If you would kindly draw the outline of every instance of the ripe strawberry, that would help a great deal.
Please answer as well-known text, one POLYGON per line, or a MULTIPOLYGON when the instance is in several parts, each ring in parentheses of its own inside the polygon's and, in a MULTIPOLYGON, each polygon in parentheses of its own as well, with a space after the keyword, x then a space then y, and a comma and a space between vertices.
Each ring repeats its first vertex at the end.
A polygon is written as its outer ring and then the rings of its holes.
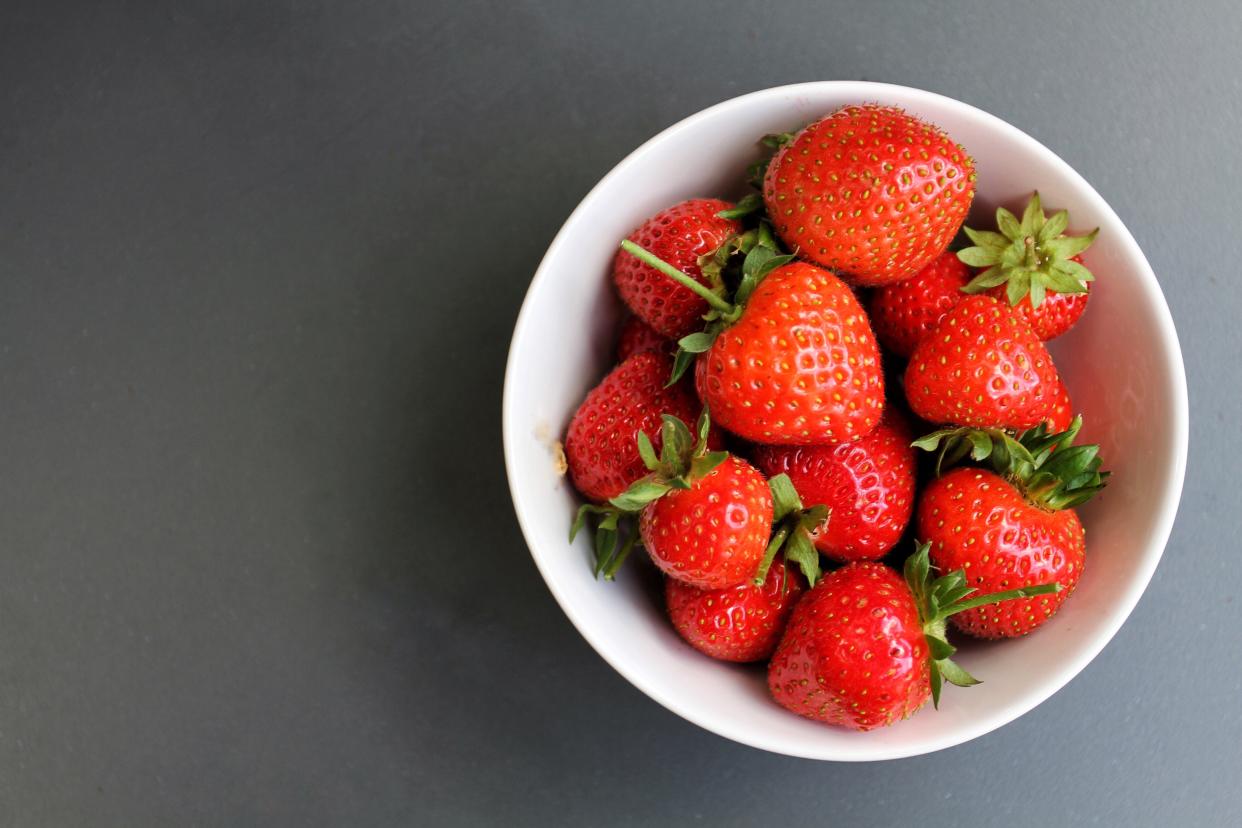
POLYGON ((829 510, 828 522, 814 537, 815 546, 833 560, 844 561, 881 558, 897 543, 909 522, 914 506, 915 482, 915 451, 910 445, 911 437, 904 419, 889 410, 877 428, 859 440, 830 446, 759 446, 752 459, 766 475, 787 474, 802 499, 807 502, 826 505, 829 510))
POLYGON ((1078 257, 1098 236, 1098 228, 1083 236, 1064 236, 1070 218, 1064 209, 1046 218, 1037 191, 1027 204, 1021 222, 1005 208, 998 208, 996 215, 999 232, 964 229, 975 245, 957 253, 962 262, 984 269, 963 290, 968 293, 987 293, 1016 307, 1043 341, 1055 338, 1073 326, 1085 309, 1093 276, 1078 257))
POLYGON ((630 315, 622 324, 618 339, 617 350, 617 361, 622 362, 634 354, 646 351, 666 351, 671 353, 673 346, 671 342, 662 336, 636 316, 630 315))
POLYGON ((882 416, 884 401, 883 377, 878 349, 866 315, 854 294, 840 279, 825 270, 800 262, 776 267, 757 285, 735 323, 721 331, 696 364, 696 383, 699 394, 720 426, 753 442, 792 445, 835 443, 855 439, 871 432, 882 416))
POLYGON ((966 216, 975 191, 975 165, 964 149, 937 127, 891 106, 849 105, 804 128, 782 147, 769 164, 764 182, 764 200, 779 237, 803 258, 843 273, 853 284, 882 285, 901 281, 920 271, 947 247, 966 216))
POLYGON ((755 587, 761 586, 777 554, 783 550, 786 561, 796 563, 811 584, 820 578, 819 557, 811 543, 811 532, 825 521, 827 510, 823 505, 805 509, 787 476, 779 475, 767 482, 753 466, 725 451, 709 451, 714 436, 706 408, 698 419, 696 439, 679 417, 663 414, 658 454, 647 433, 637 432, 636 449, 649 472, 605 505, 587 504, 581 506, 570 530, 571 543, 591 513, 599 516, 595 541, 595 573, 611 580, 640 536, 654 563, 671 577, 703 589, 724 589, 750 580, 755 587), (639 527, 631 526, 636 515, 639 527))
POLYGON ((668 613, 675 629, 691 646, 710 657, 726 661, 743 662, 763 660, 769 657, 777 645, 790 612, 805 589, 805 581, 795 569, 782 561, 770 568, 761 586, 747 583, 725 589, 705 590, 671 578, 665 580, 665 594, 668 613))
MULTIPOLYGON (((598 516, 595 531, 595 573, 611 581, 641 535, 656 564, 667 571, 688 568, 691 581, 707 587, 723 587, 739 583, 754 575, 760 584, 780 544, 771 544, 771 556, 764 555, 772 522, 772 495, 765 481, 751 466, 723 451, 708 451, 718 439, 710 424, 706 409, 699 415, 696 439, 678 416, 663 413, 658 434, 659 450, 645 431, 637 430, 634 445, 642 467, 649 471, 603 505, 588 503, 580 506, 569 535, 571 543, 592 514, 598 516), (693 535, 685 540, 669 534, 670 527, 693 535), (704 523, 692 525, 687 516, 704 523), (689 561, 682 560, 683 550, 689 561)), ((630 359, 634 361, 654 352, 645 352, 630 359)))
POLYGON ((975 460, 988 463, 992 469, 956 468, 925 487, 918 509, 918 533, 931 543, 931 562, 941 570, 963 569, 968 584, 986 592, 1055 581, 1065 588, 1060 593, 1036 599, 981 606, 954 617, 953 622, 960 630, 982 638, 1016 637, 1028 633, 1049 619, 1074 589, 1086 564, 1084 530, 1072 507, 1086 501, 1103 487, 1107 474, 1099 472, 1098 446, 1071 446, 1082 422, 1077 417, 1067 431, 1049 435, 1043 425, 1015 439, 1000 431, 961 429, 940 431, 917 442, 919 447, 959 457, 969 451, 975 460))
POLYGON ((670 577, 704 589, 721 589, 749 582, 763 558, 771 534, 773 515, 773 502, 766 480, 755 468, 738 457, 730 455, 722 463, 690 484, 689 489, 672 488, 642 509, 639 526, 642 542, 653 562, 670 577))
POLYGON ((959 571, 931 580, 926 543, 905 562, 905 581, 892 569, 875 562, 853 562, 824 577, 796 606, 769 666, 769 689, 777 702, 796 713, 823 722, 863 731, 890 724, 912 715, 931 697, 937 705, 943 680, 965 687, 978 682, 950 659, 955 649, 944 639, 946 618, 987 602, 1054 592, 1058 587, 1054 583, 992 596, 968 597, 972 592, 959 571))
POLYGON ((672 364, 670 356, 653 352, 646 352, 632 356, 612 371, 589 393, 572 418, 565 442, 565 452, 572 483, 585 498, 595 501, 605 501, 618 495, 647 472, 635 442, 637 432, 649 432, 658 437, 662 414, 667 413, 692 421, 699 413, 702 406, 684 382, 665 388, 672 364))
POLYGON ((987 296, 968 296, 947 313, 938 326, 916 348, 905 371, 905 391, 912 411, 929 422, 1020 429, 1031 428, 1048 417, 1056 403, 1060 379, 1047 350, 1024 319, 1010 307, 987 296))
MULTIPOLYGON (((1022 297, 1014 307, 1029 323, 1039 338, 1044 341, 1053 339, 1068 331, 1082 315, 1085 310, 1090 294, 1090 282, 1083 284, 1083 293, 1062 293, 1049 290, 1040 306, 1036 308, 1032 307, 1030 295, 1022 297)), ((1007 301, 1007 286, 999 285, 987 290, 987 294, 1001 301, 1007 301)), ((1075 257, 1070 261, 1081 262, 1080 257, 1075 257)))
POLYGON ((965 297, 961 290, 971 279, 970 270, 950 251, 945 251, 910 279, 876 289, 872 294, 869 306, 872 325, 881 344, 899 356, 908 358, 922 338, 935 327, 947 312, 965 297))
MULTIPOLYGON (((636 229, 628 238, 717 293, 722 289, 701 272, 699 258, 713 253, 742 228, 737 220, 719 217, 718 213, 731 209, 734 204, 716 199, 692 199, 673 206, 653 216, 636 229)), ((708 311, 708 303, 685 287, 667 279, 649 265, 629 255, 618 254, 613 262, 612 276, 621 298, 638 317, 667 339, 678 339, 702 327, 701 317, 708 311)))
POLYGON ((1072 403, 1067 387, 1062 380, 1058 388, 1053 409, 1045 420, 1048 433, 1059 433, 1068 430, 1071 426, 1074 417, 1072 403))

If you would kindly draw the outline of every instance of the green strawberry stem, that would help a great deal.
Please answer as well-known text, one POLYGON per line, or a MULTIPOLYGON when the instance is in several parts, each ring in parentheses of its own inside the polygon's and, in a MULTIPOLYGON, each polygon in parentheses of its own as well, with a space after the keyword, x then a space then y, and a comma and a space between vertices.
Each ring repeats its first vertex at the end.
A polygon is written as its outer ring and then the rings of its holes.
POLYGON ((703 285, 683 272, 663 261, 645 249, 627 239, 621 242, 621 248, 646 264, 656 269, 694 292, 706 301, 710 306, 723 313, 730 313, 734 310, 734 306, 703 285))
POLYGON ((622 249, 691 290, 708 302, 711 308, 703 317, 704 329, 687 335, 679 340, 673 368, 666 387, 677 382, 699 354, 709 349, 720 332, 738 320, 751 294, 769 272, 793 260, 793 256, 782 252, 766 221, 761 221, 758 226, 729 238, 712 253, 698 257, 702 274, 716 286, 716 290, 707 287, 648 251, 628 240, 621 242, 622 249), (726 289, 722 271, 735 252, 744 255, 740 278, 729 302, 717 291, 726 289))
POLYGON ((604 566, 601 573, 606 581, 612 581, 636 544, 638 537, 637 528, 632 526, 622 546, 604 566))
POLYGON ((1024 252, 1023 266, 1027 269, 1033 271, 1038 269, 1041 263, 1038 254, 1034 238, 1030 236, 1024 237, 1025 254, 1024 252))
POLYGON ((1034 597, 1042 595, 1059 593, 1063 588, 1058 582, 1054 582, 978 596, 961 601, 947 608, 941 610, 938 617, 945 618, 964 611, 1013 599, 1034 597))
POLYGON ((790 532, 791 528, 789 524, 785 522, 773 536, 769 544, 752 580, 753 584, 758 587, 763 585, 768 573, 777 553, 784 544, 790 532))

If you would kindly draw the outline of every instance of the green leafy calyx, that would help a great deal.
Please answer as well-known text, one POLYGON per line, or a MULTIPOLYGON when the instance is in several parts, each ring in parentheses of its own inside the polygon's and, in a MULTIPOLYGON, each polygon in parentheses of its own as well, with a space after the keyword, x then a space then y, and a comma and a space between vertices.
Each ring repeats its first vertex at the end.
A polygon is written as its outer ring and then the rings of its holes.
POLYGON ((768 480, 774 506, 773 515, 774 533, 752 581, 755 586, 762 586, 777 555, 782 549, 786 560, 797 565, 811 586, 815 585, 822 575, 818 552, 813 543, 814 533, 828 520, 830 512, 827 506, 821 504, 806 509, 787 474, 779 474, 768 480))
POLYGON ((1012 484, 1033 504, 1049 510, 1067 509, 1082 504, 1105 487, 1109 472, 1100 470, 1099 446, 1094 444, 1075 446, 1073 442, 1082 427, 1082 417, 1078 415, 1064 432, 1050 433, 1044 423, 1015 437, 1002 429, 952 428, 936 431, 915 441, 914 447, 937 453, 936 474, 940 474, 943 467, 957 464, 967 457, 999 474, 1012 484))
POLYGON ((637 438, 640 456, 650 472, 610 501, 611 505, 625 512, 636 512, 673 489, 690 489, 695 482, 708 474, 728 459, 729 455, 726 451, 710 452, 707 445, 710 428, 709 415, 705 407, 696 426, 696 434, 692 435, 686 424, 674 415, 662 414, 661 437, 661 450, 658 457, 649 436, 640 431, 637 438))
POLYGON ((777 133, 765 135, 759 142, 764 149, 762 157, 747 167, 747 180, 752 186, 761 189, 769 164, 776 153, 785 145, 792 141, 796 133, 788 132, 786 133, 777 133))
POLYGON ((647 505, 674 489, 687 489, 728 459, 728 451, 710 452, 707 445, 710 423, 706 407, 698 420, 693 436, 684 422, 675 416, 664 413, 660 429, 661 451, 657 454, 649 436, 641 431, 637 437, 638 452, 649 472, 605 505, 585 504, 579 508, 570 530, 571 543, 585 526, 590 515, 598 516, 595 537, 595 574, 611 581, 639 538, 634 517, 647 505))
POLYGON ((964 571, 959 570, 934 578, 929 558, 930 544, 916 542, 916 551, 904 563, 904 577, 915 599, 929 651, 931 692, 934 706, 938 706, 941 691, 944 681, 963 687, 981 683, 950 659, 957 649, 948 642, 946 635, 947 619, 954 614, 974 608, 1017 598, 1025 598, 1060 592, 1062 588, 1059 583, 1051 583, 984 595, 973 595, 977 590, 967 584, 964 571))
POLYGON ((964 264, 985 269, 961 290, 973 295, 1005 283, 1008 301, 1015 306, 1029 295, 1031 307, 1039 308, 1048 291, 1059 293, 1086 293, 1086 283, 1095 280, 1089 269, 1072 259, 1089 247, 1099 233, 1098 227, 1084 236, 1064 236, 1069 220, 1068 211, 1062 210, 1046 217, 1037 191, 1029 201, 1020 220, 1003 207, 997 209, 996 221, 999 232, 963 228, 973 245, 958 252, 958 257, 964 264))

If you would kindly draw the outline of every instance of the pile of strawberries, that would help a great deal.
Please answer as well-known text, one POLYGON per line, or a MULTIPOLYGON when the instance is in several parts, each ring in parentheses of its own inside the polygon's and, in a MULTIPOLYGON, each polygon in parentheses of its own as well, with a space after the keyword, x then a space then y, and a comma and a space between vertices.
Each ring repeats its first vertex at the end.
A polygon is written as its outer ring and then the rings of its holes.
POLYGON ((735 203, 712 199, 687 200, 653 216, 621 243, 611 274, 631 313, 620 334, 617 365, 588 395, 572 418, 564 444, 570 477, 585 500, 570 535, 593 523, 596 574, 611 578, 638 544, 664 574, 668 616, 685 641, 709 657, 736 662, 767 660, 771 696, 794 713, 863 731, 903 719, 938 697, 944 681, 963 686, 977 681, 953 661, 946 628, 989 640, 1025 635, 1050 618, 1073 591, 1086 564, 1084 530, 1073 509, 1105 485, 1096 447, 1072 444, 1081 424, 1044 342, 1067 331, 1085 311, 1092 277, 1079 257, 1096 235, 1067 236, 1068 213, 1046 215, 1035 193, 1020 218, 999 208, 994 231, 962 228, 976 189, 973 159, 942 130, 894 107, 847 106, 793 133, 764 138, 774 153, 748 170, 757 191, 735 203), (895 568, 882 561, 906 537, 917 550, 895 568), (961 229, 969 242, 950 250, 961 229))

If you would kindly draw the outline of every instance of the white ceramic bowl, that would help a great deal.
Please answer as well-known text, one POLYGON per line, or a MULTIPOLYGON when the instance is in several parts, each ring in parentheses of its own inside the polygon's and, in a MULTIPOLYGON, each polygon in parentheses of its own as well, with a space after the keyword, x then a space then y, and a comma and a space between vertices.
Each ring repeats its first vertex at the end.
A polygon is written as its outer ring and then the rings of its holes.
POLYGON ((530 286, 513 334, 502 404, 505 456, 516 513, 534 559, 555 598, 584 637, 624 677, 672 712, 728 738, 777 753, 828 760, 876 760, 916 755, 959 744, 1007 723, 1039 704, 1075 676, 1117 632, 1149 582, 1170 533, 1182 487, 1188 441, 1188 408, 1184 368, 1173 322, 1154 274, 1131 234, 1097 192, 1058 156, 1015 127, 961 102, 919 90, 864 82, 817 82, 770 89, 732 99, 693 115, 652 138, 614 168, 582 201, 551 244, 530 286), (1085 424, 1083 441, 1099 442, 1112 478, 1105 492, 1081 510, 1088 537, 1088 563, 1077 591, 1050 622, 1027 638, 992 644, 966 644, 960 661, 985 683, 969 689, 947 688, 939 712, 929 708, 895 726, 864 734, 827 726, 791 714, 769 699, 762 669, 725 665, 698 654, 678 639, 641 569, 629 563, 613 584, 592 580, 588 540, 569 545, 566 533, 579 498, 555 468, 553 445, 585 394, 609 369, 619 308, 608 278, 608 265, 619 240, 653 212, 692 196, 740 196, 742 171, 757 154, 756 138, 804 124, 845 104, 866 101, 894 104, 941 126, 974 156, 978 174, 978 195, 971 219, 987 223, 999 203, 1019 213, 1031 190, 1038 188, 1047 208, 1069 208, 1072 231, 1102 228, 1085 259, 1097 277, 1088 310, 1074 330, 1054 343, 1051 350, 1085 424))

